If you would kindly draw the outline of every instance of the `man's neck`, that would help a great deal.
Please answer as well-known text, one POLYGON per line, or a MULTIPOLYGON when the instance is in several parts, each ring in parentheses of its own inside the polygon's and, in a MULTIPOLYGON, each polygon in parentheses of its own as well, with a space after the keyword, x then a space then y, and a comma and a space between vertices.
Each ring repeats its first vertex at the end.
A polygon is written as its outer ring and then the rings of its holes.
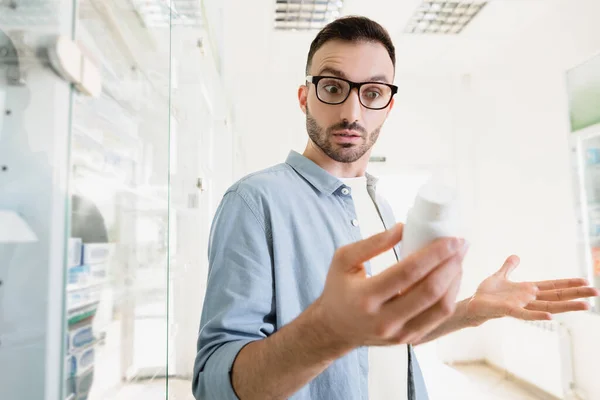
POLYGON ((367 166, 370 155, 370 150, 358 160, 351 163, 343 163, 334 160, 327 155, 317 146, 310 140, 309 140, 303 155, 337 178, 351 178, 364 176, 366 171, 367 166))

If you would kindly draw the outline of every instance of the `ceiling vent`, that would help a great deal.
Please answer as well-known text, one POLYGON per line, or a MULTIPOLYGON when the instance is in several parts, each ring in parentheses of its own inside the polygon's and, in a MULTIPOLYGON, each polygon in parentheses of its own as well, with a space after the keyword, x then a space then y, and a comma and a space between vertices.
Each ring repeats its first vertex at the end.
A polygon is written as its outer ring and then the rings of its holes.
POLYGON ((145 26, 149 28, 156 27, 185 26, 199 28, 203 26, 200 0, 131 0, 135 10, 142 20, 145 26))
POLYGON ((412 34, 434 34, 455 35, 461 33, 464 29, 488 2, 486 1, 458 1, 428 0, 421 3, 408 23, 405 29, 405 33, 412 34))
POLYGON ((340 16, 343 3, 341 0, 276 0, 275 9, 275 30, 316 30, 320 29, 340 16))

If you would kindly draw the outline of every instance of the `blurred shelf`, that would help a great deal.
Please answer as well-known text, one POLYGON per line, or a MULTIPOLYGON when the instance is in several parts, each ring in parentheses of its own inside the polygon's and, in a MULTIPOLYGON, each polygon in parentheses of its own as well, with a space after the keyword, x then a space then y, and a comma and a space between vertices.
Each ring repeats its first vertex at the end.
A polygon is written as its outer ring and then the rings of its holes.
POLYGON ((104 170, 103 166, 80 154, 74 154, 73 157, 74 179, 90 179, 98 180, 112 188, 121 190, 126 189, 131 190, 135 190, 133 187, 123 182, 123 176, 116 173, 116 172, 104 170))
POLYGON ((74 291, 88 289, 97 286, 104 286, 109 282, 108 278, 103 280, 84 284, 67 284, 67 292, 72 292, 74 291))
POLYGON ((76 313, 89 307, 98 305, 100 301, 99 299, 95 299, 73 306, 69 306, 67 309, 67 313, 76 313))
MULTIPOLYGON (((91 171, 91 173, 97 175, 93 178, 109 186, 114 190, 115 194, 125 194, 133 196, 139 199, 147 201, 156 209, 167 209, 169 205, 168 199, 159 197, 141 188, 135 188, 111 179, 102 174, 101 172, 91 171)), ((77 186, 76 179, 86 179, 89 177, 80 177, 75 179, 75 186, 77 186)))
POLYGON ((102 134, 93 134, 87 129, 81 125, 73 121, 72 128, 72 133, 87 140, 95 145, 104 149, 105 146, 102 140, 102 134))
POLYGON ((137 130, 138 124, 131 115, 125 115, 126 111, 112 99, 103 96, 95 99, 82 99, 74 104, 74 124, 81 126, 91 125, 96 126, 100 124, 104 131, 119 139, 126 139, 131 146, 141 145, 141 139, 137 134, 137 130))
POLYGON ((68 325, 71 326, 95 316, 98 307, 99 301, 95 301, 80 305, 75 308, 67 310, 67 317, 68 325))

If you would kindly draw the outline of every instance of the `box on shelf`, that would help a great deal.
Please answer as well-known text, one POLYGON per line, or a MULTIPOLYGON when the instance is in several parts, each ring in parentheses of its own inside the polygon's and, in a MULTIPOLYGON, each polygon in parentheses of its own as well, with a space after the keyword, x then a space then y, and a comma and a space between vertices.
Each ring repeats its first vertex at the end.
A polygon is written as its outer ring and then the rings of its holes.
POLYGON ((94 364, 95 352, 95 348, 94 343, 90 343, 89 345, 81 349, 71 352, 69 362, 69 376, 82 376, 86 374, 89 369, 93 368, 94 364))
POLYGON ((67 276, 67 285, 75 285, 79 286, 88 284, 91 280, 91 271, 90 266, 86 265, 79 265, 75 266, 68 267, 67 276))
POLYGON ((69 327, 74 326, 79 324, 85 321, 89 321, 96 316, 98 308, 98 303, 90 303, 89 305, 83 306, 79 308, 68 310, 67 315, 67 321, 69 327))
POLYGON ((600 148, 588 148, 586 151, 586 161, 588 165, 596 165, 600 164, 600 148))
POLYGON ((73 384, 73 379, 70 375, 70 362, 71 356, 66 356, 68 357, 65 357, 64 367, 65 385, 65 400, 74 400, 75 398, 75 394, 73 384))
POLYGON ((82 264, 90 265, 106 263, 109 259, 112 252, 113 246, 111 243, 87 243, 83 245, 83 251, 82 264))
POLYGON ((82 265, 71 267, 69 268, 67 274, 67 284, 68 282, 67 290, 70 291, 81 288, 84 286, 89 286, 103 284, 106 282, 108 274, 108 265, 104 263, 100 264, 82 265))
POLYGON ((82 238, 69 238, 68 244, 67 267, 77 266, 81 264, 82 258, 82 238))
POLYGON ((76 399, 87 399, 93 382, 94 372, 94 363, 95 353, 94 342, 85 347, 85 348, 72 352, 68 359, 68 370, 66 382, 67 386, 66 392, 74 394, 76 399))
POLYGON ((87 324, 71 328, 67 332, 67 349, 68 353, 72 353, 84 348, 94 342, 95 338, 93 332, 92 323, 87 324))
POLYGON ((67 292, 67 310, 69 311, 95 303, 99 303, 102 287, 102 285, 95 285, 93 286, 89 286, 77 289, 69 290, 67 292))
POLYGON ((74 395, 73 399, 78 400, 83 400, 87 399, 91 390, 94 378, 94 370, 93 366, 85 371, 82 375, 78 376, 69 376, 67 379, 67 393, 74 395))
POLYGON ((108 265, 105 263, 101 263, 99 264, 95 264, 89 265, 90 271, 90 283, 95 284, 105 283, 107 279, 108 275, 108 265))

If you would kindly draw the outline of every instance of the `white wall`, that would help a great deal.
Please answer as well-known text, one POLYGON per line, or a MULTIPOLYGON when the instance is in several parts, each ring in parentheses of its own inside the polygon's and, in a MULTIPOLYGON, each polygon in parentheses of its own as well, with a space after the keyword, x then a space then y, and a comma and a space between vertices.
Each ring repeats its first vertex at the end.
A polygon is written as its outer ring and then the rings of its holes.
MULTIPOLYGON (((581 274, 576 251, 576 223, 568 142, 569 129, 563 66, 548 62, 540 64, 527 60, 523 63, 509 63, 458 77, 403 77, 398 81, 404 90, 374 153, 387 155, 388 163, 371 168, 379 174, 394 174, 400 171, 421 170, 436 170, 440 165, 456 173, 468 238, 473 244, 466 260, 461 296, 470 295, 484 278, 496 271, 510 254, 518 254, 523 262, 511 277, 515 280, 539 280, 577 276, 581 274)), ((590 399, 600 397, 600 384, 594 373, 596 355, 600 353, 600 317, 586 312, 558 317, 570 327, 573 337, 573 347, 575 383, 590 399)), ((495 321, 477 329, 463 331, 439 340, 438 354, 445 361, 464 361, 484 358, 501 368, 505 367, 503 344, 505 340, 502 321, 495 321)), ((589 49, 583 49, 578 54, 591 54, 589 49)))
MULTIPOLYGON (((584 60, 600 50, 600 31, 594 17, 600 10, 600 2, 581 1, 575 7, 567 2, 545 17, 546 29, 534 25, 492 64, 473 73, 469 106, 473 119, 473 128, 476 132, 472 139, 474 172, 476 237, 474 245, 478 250, 474 260, 485 273, 490 273, 501 264, 505 256, 513 252, 521 256, 522 264, 512 277, 516 280, 534 280, 576 276, 580 275, 576 246, 576 222, 568 144, 569 126, 564 74, 567 68, 584 60)), ((595 355, 600 353, 600 317, 586 312, 559 316, 571 330, 573 337, 574 377, 576 385, 589 399, 600 398, 600 382, 595 374, 595 355)), ((502 321, 497 321, 481 328, 485 341, 485 358, 503 368, 505 361, 502 352, 502 321)))
MULTIPOLYGON (((568 116, 564 77, 564 65, 574 64, 577 57, 593 53, 591 44, 577 53, 570 51, 573 56, 563 59, 561 63, 537 63, 528 59, 480 70, 459 79, 456 90, 437 88, 442 99, 452 91, 457 96, 446 106, 453 110, 454 124, 448 132, 455 137, 452 151, 442 141, 437 157, 453 160, 462 199, 465 221, 471 228, 469 238, 473 245, 466 261, 462 295, 471 294, 480 281, 500 267, 507 256, 514 253, 521 257, 522 264, 513 275, 514 280, 538 280, 579 276, 581 272, 576 252, 576 224, 568 143, 568 116)), ((577 387, 590 399, 600 397, 600 383, 594 373, 596 356, 600 351, 600 316, 587 313, 576 313, 558 317, 571 329, 573 339, 574 377, 577 387)), ((475 330, 467 330, 442 339, 438 351, 443 360, 452 361, 483 358, 500 367, 505 367, 502 321, 495 321, 475 330)), ((429 112, 416 106, 412 111, 426 116, 429 112)), ((413 157, 430 157, 418 149, 413 157)), ((433 130, 425 124, 425 130, 434 139, 433 130)), ((396 138, 396 147, 403 142, 396 138)), ((442 112, 440 126, 445 118, 442 112)), ((385 148, 395 147, 389 143, 385 148)))
MULTIPOLYGON (((473 244, 465 264, 462 294, 471 293, 480 281, 499 268, 508 255, 515 253, 522 257, 522 265, 513 275, 514 280, 537 280, 576 276, 580 275, 575 240, 576 228, 568 144, 568 114, 564 78, 565 69, 600 51, 600 33, 595 19, 600 3, 583 1, 577 3, 578 7, 566 2, 545 17, 546 30, 541 24, 533 25, 488 63, 457 79, 455 89, 449 84, 444 86, 433 80, 420 87, 416 84, 406 97, 414 97, 413 103, 396 115, 398 122, 391 117, 381 144, 390 139, 384 149, 404 147, 413 150, 407 157, 408 163, 422 164, 419 160, 452 160, 462 197, 466 221, 471 227, 469 238, 473 244), (411 142, 389 134, 391 126, 415 129, 420 135, 411 135, 411 142), (455 141, 449 146, 434 133, 443 126, 448 126, 447 132, 455 141), (431 108, 419 101, 424 91, 436 95, 431 108), (433 141, 428 145, 433 151, 426 151, 421 144, 421 134, 433 141), (452 125, 445 124, 448 110, 454 116, 452 125), (422 123, 410 124, 402 117, 414 112, 408 119, 422 123)), ((589 399, 600 398, 600 384, 595 373, 595 358, 600 352, 600 316, 587 313, 575 313, 558 317, 570 327, 573 337, 574 377, 576 385, 589 399)), ((495 321, 475 330, 459 332, 440 341, 439 354, 446 360, 465 360, 483 357, 500 367, 504 367, 502 321, 495 321), (484 339, 476 348, 472 345, 484 339)), ((402 167, 400 163, 391 162, 388 168, 395 170, 402 167)))
MULTIPOLYGON (((576 244, 576 227, 569 156, 567 114, 563 72, 542 70, 507 71, 503 74, 480 74, 474 78, 473 90, 475 122, 479 132, 475 140, 475 149, 476 227, 477 264, 488 273, 492 273, 509 253, 517 253, 523 262, 512 277, 516 280, 538 280, 565 277, 580 276, 580 267, 577 263, 576 244)), ((600 316, 577 314, 565 318, 573 331, 574 338, 575 382, 591 399, 600 396, 600 383, 588 373, 595 365, 595 356, 600 350, 600 343, 594 343, 589 337, 600 337, 600 316)), ((502 347, 503 337, 496 323, 483 328, 486 333, 486 359, 500 367, 504 366, 502 347)))

